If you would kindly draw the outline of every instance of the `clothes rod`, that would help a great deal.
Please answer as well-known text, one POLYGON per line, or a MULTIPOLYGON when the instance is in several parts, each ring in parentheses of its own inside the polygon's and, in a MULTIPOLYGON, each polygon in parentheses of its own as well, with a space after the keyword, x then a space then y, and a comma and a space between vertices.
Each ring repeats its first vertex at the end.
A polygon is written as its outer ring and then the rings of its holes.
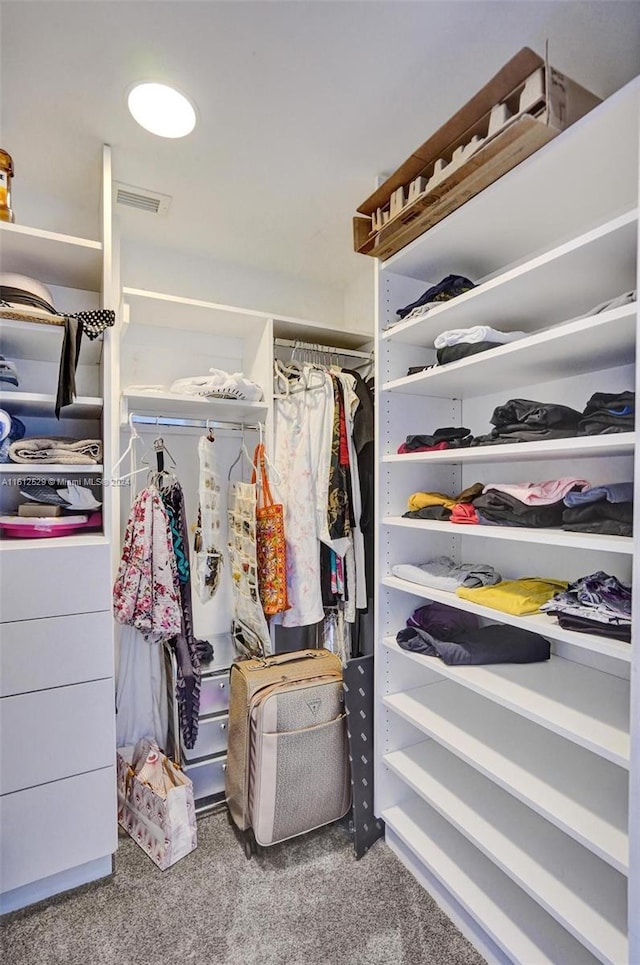
POLYGON ((162 426, 209 429, 207 428, 236 431, 257 430, 264 429, 264 425, 260 423, 229 422, 214 420, 193 420, 159 416, 147 416, 131 414, 130 419, 132 423, 151 427, 162 426))
POLYGON ((352 349, 345 349, 336 347, 281 338, 275 338, 274 343, 278 346, 295 348, 305 351, 313 351, 321 353, 331 354, 371 360, 373 356, 373 352, 364 352, 352 349))

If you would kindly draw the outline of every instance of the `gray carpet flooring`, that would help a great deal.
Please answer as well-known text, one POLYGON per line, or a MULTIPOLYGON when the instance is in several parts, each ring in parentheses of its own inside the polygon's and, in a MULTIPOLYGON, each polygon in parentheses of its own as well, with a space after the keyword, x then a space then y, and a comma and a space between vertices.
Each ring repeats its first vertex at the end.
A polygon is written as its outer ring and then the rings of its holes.
POLYGON ((121 835, 114 876, 2 918, 2 965, 228 965, 480 965, 484 961, 380 839, 360 861, 355 860, 349 836, 336 824, 273 847, 248 862, 224 812, 218 812, 198 821, 199 849, 162 873, 130 838, 121 835))

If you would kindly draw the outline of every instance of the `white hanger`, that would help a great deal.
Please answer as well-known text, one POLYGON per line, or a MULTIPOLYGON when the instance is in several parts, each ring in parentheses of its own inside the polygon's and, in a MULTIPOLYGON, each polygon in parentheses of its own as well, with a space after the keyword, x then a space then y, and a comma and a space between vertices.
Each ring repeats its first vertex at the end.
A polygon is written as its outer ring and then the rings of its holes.
POLYGON ((130 413, 128 420, 130 431, 130 438, 127 447, 122 455, 112 468, 111 473, 115 482, 120 482, 133 477, 139 473, 145 471, 147 467, 136 468, 135 451, 135 443, 143 440, 137 431, 133 422, 133 413, 130 413), (129 472, 118 477, 114 475, 116 470, 129 454, 131 454, 131 460, 132 470, 129 472))

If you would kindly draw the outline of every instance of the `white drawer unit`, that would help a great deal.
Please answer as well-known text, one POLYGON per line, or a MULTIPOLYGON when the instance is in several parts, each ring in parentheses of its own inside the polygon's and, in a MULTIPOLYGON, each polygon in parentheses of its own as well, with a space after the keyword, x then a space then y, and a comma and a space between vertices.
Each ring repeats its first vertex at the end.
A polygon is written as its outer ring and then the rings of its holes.
POLYGON ((115 759, 114 699, 113 680, 106 679, 6 698, 0 700, 0 731, 2 738, 0 761, 0 793, 5 794, 112 765, 115 759))
POLYGON ((58 687, 113 676, 112 616, 110 611, 5 623, 0 630, 0 697, 3 697, 58 687))
POLYGON ((70 614, 103 611, 111 608, 111 570, 109 546, 102 536, 70 537, 55 539, 23 540, 24 546, 16 546, 14 541, 0 546, 0 610, 3 622, 9 622, 70 614), (45 545, 34 551, 33 542, 45 545))
POLYGON ((194 798, 196 802, 203 799, 223 794, 225 789, 226 755, 225 756, 192 764, 186 765, 183 772, 190 778, 193 783, 194 798))
POLYGON ((97 770, 0 797, 0 849, 2 856, 0 867, 0 889, 4 893, 39 880, 85 864, 115 851, 117 846, 117 815, 115 767, 107 767, 97 770))
POLYGON ((229 701, 229 673, 224 673, 211 676, 203 676, 201 681, 200 704, 200 716, 206 716, 223 712, 228 709, 229 701))
POLYGON ((209 757, 226 751, 228 734, 228 714, 207 718, 200 718, 198 736, 195 746, 191 749, 182 748, 182 752, 185 760, 190 762, 205 757, 209 757))

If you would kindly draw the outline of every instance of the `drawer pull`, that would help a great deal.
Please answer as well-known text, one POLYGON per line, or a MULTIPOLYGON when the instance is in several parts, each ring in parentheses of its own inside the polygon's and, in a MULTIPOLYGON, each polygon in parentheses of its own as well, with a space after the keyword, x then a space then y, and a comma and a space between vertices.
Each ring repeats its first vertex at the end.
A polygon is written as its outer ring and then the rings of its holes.
POLYGON ((226 730, 226 723, 221 723, 220 728, 222 731, 226 730))
POLYGON ((221 682, 220 684, 219 682, 219 689, 225 689, 226 684, 225 682, 221 682))

